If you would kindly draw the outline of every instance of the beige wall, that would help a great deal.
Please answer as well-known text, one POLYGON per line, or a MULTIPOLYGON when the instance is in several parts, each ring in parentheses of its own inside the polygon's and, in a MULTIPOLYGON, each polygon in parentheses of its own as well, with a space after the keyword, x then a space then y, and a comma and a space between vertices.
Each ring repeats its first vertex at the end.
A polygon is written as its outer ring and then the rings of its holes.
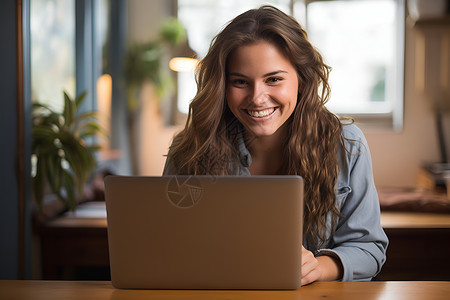
POLYGON ((167 17, 171 15, 171 11, 173 10, 172 6, 175 5, 173 0, 128 0, 128 40, 131 42, 146 42, 150 39, 156 38, 160 25, 167 17))
MULTIPOLYGON (((136 175, 157 176, 161 176, 165 161, 165 156, 173 136, 181 127, 172 127, 164 126, 164 121, 161 113, 161 109, 165 101, 169 101, 172 99, 158 99, 155 94, 152 85, 147 82, 142 88, 139 96, 142 107, 140 112, 137 133, 138 139, 137 144, 138 167, 136 175)), ((141 43, 156 39, 161 24, 167 17, 171 16, 174 4, 174 0, 128 0, 128 39, 129 43, 141 43)))
POLYGON ((143 86, 141 93, 142 108, 140 118, 140 130, 139 134, 140 138, 140 144, 138 158, 139 164, 138 175, 153 176, 161 176, 165 162, 165 158, 173 136, 176 132, 182 129, 182 126, 165 126, 160 109, 160 101, 156 97, 152 85, 148 83, 143 86))

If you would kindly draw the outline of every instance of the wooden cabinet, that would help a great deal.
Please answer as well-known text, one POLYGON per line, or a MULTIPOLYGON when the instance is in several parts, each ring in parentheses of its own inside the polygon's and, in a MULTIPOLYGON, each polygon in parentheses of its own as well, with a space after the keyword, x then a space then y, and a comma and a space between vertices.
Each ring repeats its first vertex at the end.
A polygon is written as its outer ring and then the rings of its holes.
POLYGON ((450 214, 417 213, 397 212, 383 212, 381 217, 383 227, 389 239, 389 244, 387 252, 387 260, 381 272, 376 278, 380 280, 450 280, 450 214))
POLYGON ((109 280, 109 256, 108 247, 106 214, 104 202, 92 202, 81 204, 75 213, 70 213, 38 226, 37 233, 40 238, 42 262, 42 278, 55 280, 60 279, 71 280, 109 280))
MULTIPOLYGON (((82 204, 75 214, 68 214, 58 218, 42 226, 38 231, 41 239, 42 263, 43 279, 88 280, 99 279, 109 279, 109 264, 106 215, 104 202, 82 204)), ((391 212, 382 212, 381 221, 390 242, 387 253, 387 261, 377 279, 382 280, 450 280, 450 214, 391 212)))

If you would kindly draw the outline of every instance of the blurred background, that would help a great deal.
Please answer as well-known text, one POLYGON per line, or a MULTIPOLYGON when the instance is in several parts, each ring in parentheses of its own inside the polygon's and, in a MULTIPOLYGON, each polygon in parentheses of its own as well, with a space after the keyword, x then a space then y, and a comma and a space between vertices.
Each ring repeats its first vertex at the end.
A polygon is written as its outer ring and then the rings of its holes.
MULTIPOLYGON (((415 174, 424 162, 436 162, 442 159, 435 124, 431 91, 448 91, 448 57, 445 52, 447 37, 440 38, 438 30, 405 25, 405 1, 384 0, 372 1, 297 1, 289 0, 267 1, 180 1, 95 1, 80 9, 79 1, 31 0, 30 6, 31 101, 48 102, 58 110, 63 104, 63 89, 74 95, 87 91, 89 100, 88 107, 99 111, 103 127, 107 129, 110 138, 105 140, 99 156, 100 165, 108 165, 115 174, 160 175, 171 138, 184 124, 189 102, 195 94, 196 88, 192 69, 176 73, 169 69, 169 60, 187 48, 200 59, 205 55, 213 37, 227 22, 240 13, 265 3, 272 4, 297 18, 307 29, 312 42, 324 56, 326 61, 333 69, 331 76, 332 95, 328 106, 333 112, 354 118, 366 133, 373 154, 375 178, 378 185, 411 186, 417 182, 415 174), (181 31, 179 44, 164 41, 161 30, 181 31), (172 24, 172 29, 166 21, 173 17, 178 18, 180 24, 172 24), (418 72, 427 74, 421 79, 418 72)), ((444 133, 448 140, 450 134, 448 130, 444 133)), ((444 127, 449 127, 447 116, 444 127)))

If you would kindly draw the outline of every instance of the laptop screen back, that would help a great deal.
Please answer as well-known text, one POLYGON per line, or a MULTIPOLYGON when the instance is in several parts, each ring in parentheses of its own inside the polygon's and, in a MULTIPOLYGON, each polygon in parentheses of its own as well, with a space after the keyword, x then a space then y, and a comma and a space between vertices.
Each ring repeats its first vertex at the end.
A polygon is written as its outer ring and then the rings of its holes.
POLYGON ((302 219, 303 213, 303 180, 297 176, 225 176, 221 177, 193 176, 140 177, 108 176, 105 181, 111 276, 113 285, 118 288, 153 289, 296 289, 300 287, 301 277, 302 219))

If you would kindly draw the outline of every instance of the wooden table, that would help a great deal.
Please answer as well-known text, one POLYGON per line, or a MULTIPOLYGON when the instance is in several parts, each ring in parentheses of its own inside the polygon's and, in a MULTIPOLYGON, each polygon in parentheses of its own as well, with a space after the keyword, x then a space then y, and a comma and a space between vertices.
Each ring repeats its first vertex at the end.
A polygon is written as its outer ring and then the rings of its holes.
POLYGON ((450 282, 435 281, 409 282, 395 281, 389 282, 317 282, 294 291, 232 290, 122 290, 114 289, 109 281, 16 281, 0 281, 0 299, 17 300, 52 300, 93 299, 97 300, 110 299, 118 300, 125 299, 212 299, 256 299, 260 300, 271 299, 306 299, 310 300, 319 299, 341 299, 350 300, 354 299, 361 300, 381 299, 386 300, 392 299, 399 300, 403 299, 412 300, 420 299, 429 300, 449 299, 450 291, 450 282))
POLYGON ((385 229, 419 229, 417 228, 426 229, 450 229, 450 214, 418 213, 420 212, 382 212, 381 217, 381 223, 385 229))
POLYGON ((374 299, 415 300, 419 299, 432 300, 449 299, 450 291, 450 282, 351 282, 347 283, 337 282, 317 282, 294 291, 232 290, 124 290, 114 289, 109 281, 0 281, 0 299, 11 300, 52 300, 93 299, 97 300, 146 299, 199 299, 256 299, 260 300, 273 299, 306 299, 310 300, 321 299, 370 300, 374 299))

